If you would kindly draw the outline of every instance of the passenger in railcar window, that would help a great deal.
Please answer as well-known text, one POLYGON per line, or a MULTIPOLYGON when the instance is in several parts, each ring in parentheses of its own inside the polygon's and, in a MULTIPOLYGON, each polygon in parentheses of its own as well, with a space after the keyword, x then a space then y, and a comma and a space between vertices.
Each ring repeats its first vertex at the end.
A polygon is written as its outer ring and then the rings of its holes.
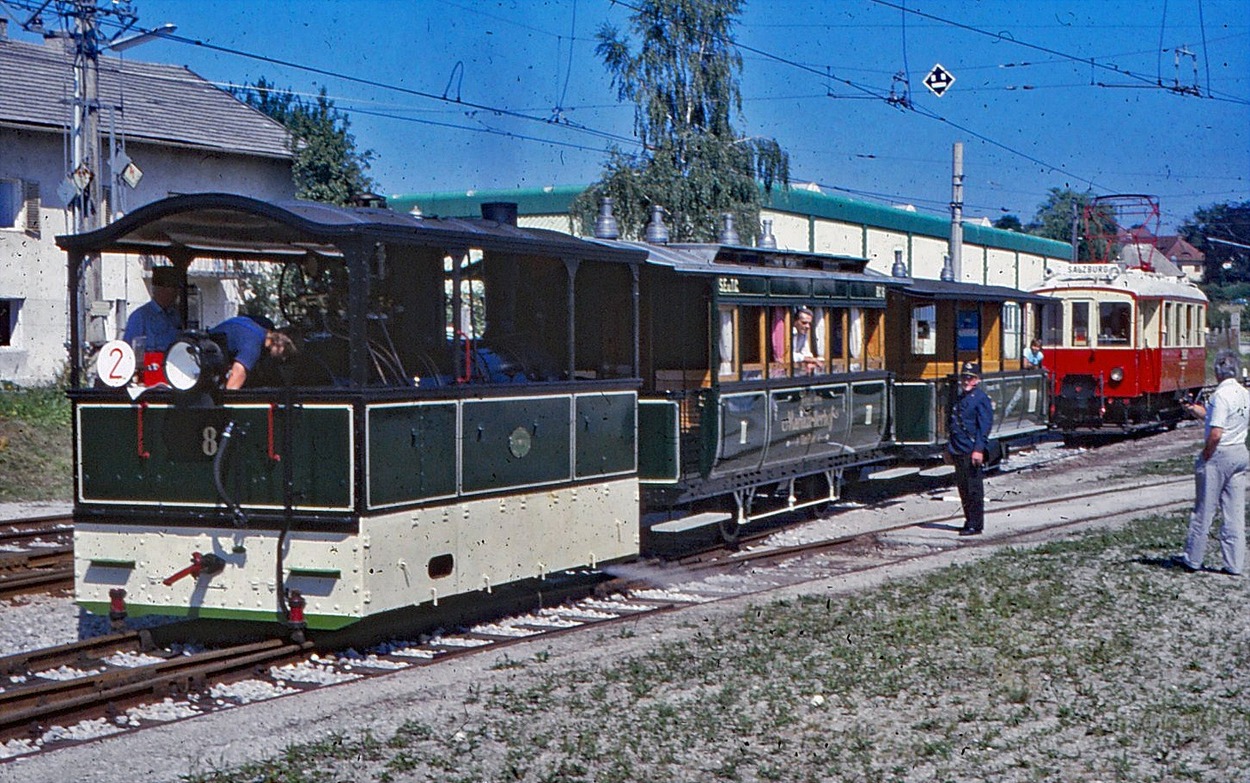
POLYGON ((1041 368, 1044 357, 1044 353, 1042 350, 1042 344, 1041 340, 1036 338, 1031 341, 1029 349, 1025 354, 1025 359, 1029 367, 1034 368, 1041 368))
POLYGON ((796 371, 811 374, 824 369, 824 359, 818 353, 818 349, 813 331, 814 312, 810 309, 803 306, 796 311, 794 322, 792 340, 792 358, 796 371))

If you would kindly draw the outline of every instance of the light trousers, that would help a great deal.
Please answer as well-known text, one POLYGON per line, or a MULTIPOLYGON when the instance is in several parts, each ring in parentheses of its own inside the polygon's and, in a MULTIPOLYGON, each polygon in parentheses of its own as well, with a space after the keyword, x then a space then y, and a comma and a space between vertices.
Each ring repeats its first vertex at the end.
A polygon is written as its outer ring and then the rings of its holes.
POLYGON ((1185 558, 1190 565, 1197 568, 1202 567, 1208 538, 1216 512, 1220 513, 1222 520, 1218 535, 1225 568, 1236 574, 1244 573, 1245 562, 1245 490, 1249 457, 1246 446, 1239 444, 1234 446, 1218 448, 1210 460, 1203 460, 1200 453, 1195 464, 1195 504, 1191 517, 1185 548, 1185 558))

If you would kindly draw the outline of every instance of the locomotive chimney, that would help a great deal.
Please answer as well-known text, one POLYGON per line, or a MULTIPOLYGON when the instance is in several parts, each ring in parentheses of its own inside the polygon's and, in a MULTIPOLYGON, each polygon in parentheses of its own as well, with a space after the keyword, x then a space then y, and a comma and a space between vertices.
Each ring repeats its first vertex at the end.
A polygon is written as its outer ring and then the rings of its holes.
POLYGON ((483 202, 480 206, 483 219, 513 226, 517 226, 518 204, 514 202, 483 202))

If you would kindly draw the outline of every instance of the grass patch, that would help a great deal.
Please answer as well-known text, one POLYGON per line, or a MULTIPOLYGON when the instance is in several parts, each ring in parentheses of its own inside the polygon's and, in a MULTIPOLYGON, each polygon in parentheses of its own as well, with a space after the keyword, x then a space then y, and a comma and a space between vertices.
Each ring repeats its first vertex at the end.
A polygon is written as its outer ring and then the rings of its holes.
POLYGON ((5 384, 0 387, 0 502, 51 500, 68 500, 72 493, 72 464, 70 406, 63 389, 56 387, 21 388, 5 384))
POLYGON ((186 779, 196 782, 310 780, 309 755, 322 759, 318 771, 353 780, 669 781, 674 780, 894 781, 1242 780, 1250 769, 1250 679, 1242 662, 1250 658, 1250 632, 1228 614, 1250 597, 1250 583, 1213 574, 1180 574, 1159 565, 1184 537, 1184 516, 1158 517, 1026 551, 1006 551, 979 561, 839 599, 810 597, 753 607, 735 620, 713 623, 637 655, 608 658, 593 666, 551 666, 509 670, 445 716, 409 724, 388 742, 359 741, 355 754, 307 747, 266 763, 186 779))

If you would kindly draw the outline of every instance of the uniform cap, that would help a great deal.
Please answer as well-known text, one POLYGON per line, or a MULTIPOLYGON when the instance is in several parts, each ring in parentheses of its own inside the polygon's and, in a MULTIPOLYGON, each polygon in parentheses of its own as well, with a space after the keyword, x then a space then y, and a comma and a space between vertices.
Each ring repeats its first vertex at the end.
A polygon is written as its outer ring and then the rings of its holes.
POLYGON ((981 377, 981 372, 979 364, 972 362, 965 362, 962 366, 960 375, 966 377, 981 377))
POLYGON ((154 286, 167 287, 181 287, 183 280, 183 276, 180 270, 171 266, 159 266, 152 269, 152 283, 154 286))

